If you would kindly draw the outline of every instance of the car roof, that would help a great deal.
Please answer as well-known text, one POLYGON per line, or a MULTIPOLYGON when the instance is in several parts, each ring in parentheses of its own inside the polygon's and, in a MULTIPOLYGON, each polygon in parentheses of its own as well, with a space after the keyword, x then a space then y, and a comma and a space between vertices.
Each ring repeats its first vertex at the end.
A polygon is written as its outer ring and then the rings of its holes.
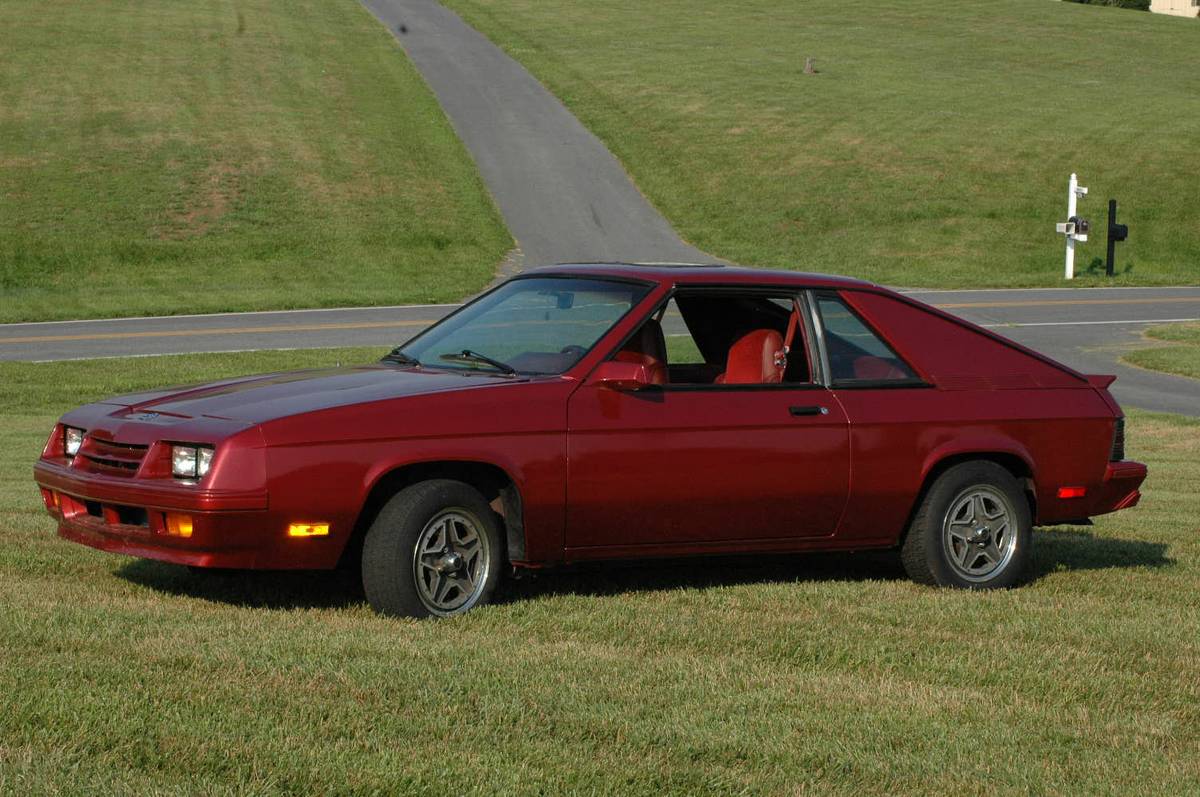
POLYGON ((640 263, 607 262, 603 263, 566 263, 529 269, 523 275, 547 276, 557 274, 581 275, 642 280, 650 282, 673 284, 679 283, 698 284, 747 284, 837 288, 878 288, 872 283, 837 275, 733 266, 716 263, 640 263))

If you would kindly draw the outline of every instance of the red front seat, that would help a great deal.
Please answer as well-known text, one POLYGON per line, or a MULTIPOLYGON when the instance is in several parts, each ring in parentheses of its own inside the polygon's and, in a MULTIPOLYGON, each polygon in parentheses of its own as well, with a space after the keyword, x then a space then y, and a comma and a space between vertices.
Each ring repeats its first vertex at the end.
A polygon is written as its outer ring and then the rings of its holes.
POLYGON ((639 330, 613 357, 614 361, 629 362, 645 365, 651 383, 660 385, 667 383, 667 359, 665 338, 660 323, 653 319, 648 319, 639 330))
POLYGON ((783 371, 777 364, 776 358, 784 348, 783 336, 778 332, 770 329, 761 329, 752 331, 744 335, 735 342, 728 352, 725 372, 716 378, 715 382, 725 384, 776 384, 782 381, 783 371))

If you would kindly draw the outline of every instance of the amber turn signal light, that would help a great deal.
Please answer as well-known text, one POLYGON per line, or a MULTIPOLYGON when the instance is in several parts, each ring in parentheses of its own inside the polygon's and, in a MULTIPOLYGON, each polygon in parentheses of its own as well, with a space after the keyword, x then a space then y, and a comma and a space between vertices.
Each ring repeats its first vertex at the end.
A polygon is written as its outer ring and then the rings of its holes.
POLYGON ((59 494, 52 490, 45 488, 41 488, 41 493, 47 510, 51 512, 61 511, 61 506, 59 494))
POLYGON ((165 519, 166 530, 168 535, 188 538, 192 537, 193 527, 193 522, 191 516, 185 514, 171 513, 167 513, 165 519))
POLYGON ((293 523, 288 525, 288 537, 303 537, 326 536, 329 534, 330 524, 326 523, 293 523))

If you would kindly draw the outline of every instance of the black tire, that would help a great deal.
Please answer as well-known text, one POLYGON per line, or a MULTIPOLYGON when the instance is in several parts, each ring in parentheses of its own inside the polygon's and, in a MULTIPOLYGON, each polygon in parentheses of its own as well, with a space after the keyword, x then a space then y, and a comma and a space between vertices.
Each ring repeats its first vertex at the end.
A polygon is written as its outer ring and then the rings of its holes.
POLYGON ((418 618, 460 614, 487 602, 496 588, 503 567, 504 551, 498 518, 482 495, 470 485, 453 480, 440 479, 421 482, 401 490, 383 506, 366 534, 362 554, 362 583, 368 602, 380 614, 418 618), (470 546, 448 545, 439 556, 433 549, 421 556, 417 548, 437 543, 438 533, 448 540, 450 535, 465 536, 470 532, 478 541, 479 551, 472 555, 470 546), (439 604, 436 599, 444 586, 447 598, 439 604))
POLYGON ((901 548, 901 558, 907 574, 917 583, 970 589, 1001 589, 1011 587, 1024 580, 1032 563, 1032 520, 1029 504, 1020 485, 1011 473, 1000 465, 986 461, 972 461, 953 466, 939 476, 926 493, 912 520, 901 548), (1000 511, 1005 513, 1006 524, 989 516, 1000 511))

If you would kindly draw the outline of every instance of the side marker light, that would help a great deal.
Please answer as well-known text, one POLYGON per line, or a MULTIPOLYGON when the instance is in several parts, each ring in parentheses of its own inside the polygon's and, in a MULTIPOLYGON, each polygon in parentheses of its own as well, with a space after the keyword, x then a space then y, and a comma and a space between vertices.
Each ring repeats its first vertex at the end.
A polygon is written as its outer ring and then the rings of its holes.
POLYGON ((326 523, 293 523, 288 525, 288 537, 304 537, 327 536, 330 530, 330 524, 326 523))

